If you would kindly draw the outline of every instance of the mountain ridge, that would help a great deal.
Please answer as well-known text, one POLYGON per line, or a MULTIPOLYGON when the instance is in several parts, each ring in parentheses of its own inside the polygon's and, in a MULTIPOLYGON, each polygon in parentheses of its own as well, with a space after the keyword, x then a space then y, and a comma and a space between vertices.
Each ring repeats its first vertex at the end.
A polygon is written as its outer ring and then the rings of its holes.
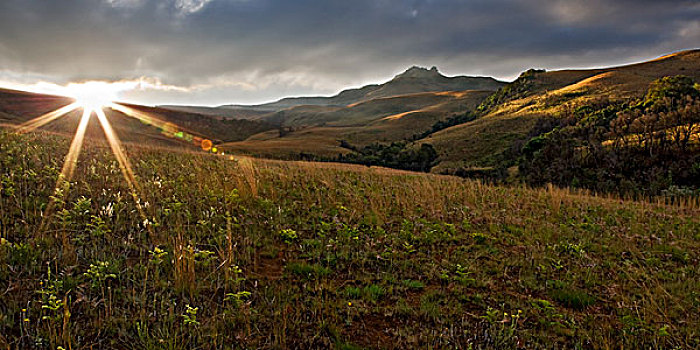
POLYGON ((356 88, 346 89, 333 96, 288 97, 273 102, 255 105, 222 105, 217 108, 224 109, 245 110, 274 112, 293 107, 304 105, 329 106, 343 106, 377 98, 390 97, 414 93, 475 90, 486 90, 495 91, 506 83, 491 77, 467 76, 458 76, 448 77, 441 74, 437 67, 425 68, 417 66, 412 66, 402 73, 395 76, 387 82, 379 84, 371 84, 356 88))

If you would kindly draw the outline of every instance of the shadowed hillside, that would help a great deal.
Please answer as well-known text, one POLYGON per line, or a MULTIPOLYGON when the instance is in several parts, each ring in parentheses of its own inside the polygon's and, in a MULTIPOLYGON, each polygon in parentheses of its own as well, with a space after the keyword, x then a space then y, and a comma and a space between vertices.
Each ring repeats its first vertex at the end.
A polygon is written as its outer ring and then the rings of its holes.
MULTIPOLYGON (((148 117, 164 122, 165 128, 147 124, 136 119, 128 117, 121 112, 105 108, 106 113, 122 141, 127 142, 142 142, 164 146, 191 147, 170 135, 178 130, 217 142, 227 142, 245 139, 251 135, 275 128, 275 126, 267 122, 229 119, 218 119, 195 113, 175 111, 161 108, 124 104, 123 105, 143 113, 148 117)), ((0 90, 0 123, 11 125, 17 125, 74 102, 71 98, 38 94, 9 90, 0 90)), ((64 134, 73 134, 78 124, 82 111, 76 110, 42 127, 41 129, 64 134)), ((87 137, 104 137, 97 121, 93 119, 88 125, 87 137)))

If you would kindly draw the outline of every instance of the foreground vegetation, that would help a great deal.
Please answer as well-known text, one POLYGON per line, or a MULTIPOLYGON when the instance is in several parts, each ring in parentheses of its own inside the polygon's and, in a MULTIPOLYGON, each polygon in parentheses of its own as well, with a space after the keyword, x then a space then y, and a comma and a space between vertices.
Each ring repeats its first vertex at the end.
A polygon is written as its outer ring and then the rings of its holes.
POLYGON ((70 191, 53 192, 70 139, 40 134, 20 136, 5 132, 0 134, 0 347, 54 349, 123 348, 127 349, 252 348, 624 348, 691 349, 700 347, 700 223, 697 208, 599 198, 552 188, 496 187, 458 178, 327 163, 282 162, 179 153, 127 147, 141 189, 137 206, 107 145, 87 140, 70 191), (53 195, 56 204, 49 216, 43 216, 53 195))

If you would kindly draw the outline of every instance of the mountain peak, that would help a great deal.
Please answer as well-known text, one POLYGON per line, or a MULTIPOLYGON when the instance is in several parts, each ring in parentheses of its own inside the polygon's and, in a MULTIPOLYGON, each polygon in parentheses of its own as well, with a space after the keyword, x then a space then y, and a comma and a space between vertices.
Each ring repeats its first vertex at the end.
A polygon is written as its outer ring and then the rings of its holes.
POLYGON ((396 78, 402 78, 400 77, 407 78, 405 77, 414 78, 425 78, 441 76, 439 72, 437 67, 433 66, 430 69, 418 66, 412 66, 404 72, 396 76, 396 78))

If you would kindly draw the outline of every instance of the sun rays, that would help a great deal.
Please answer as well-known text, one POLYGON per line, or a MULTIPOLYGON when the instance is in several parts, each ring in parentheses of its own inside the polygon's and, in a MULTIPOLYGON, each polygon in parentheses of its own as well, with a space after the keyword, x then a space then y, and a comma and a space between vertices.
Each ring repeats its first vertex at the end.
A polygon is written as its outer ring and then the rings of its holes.
POLYGON ((78 101, 74 103, 66 106, 53 111, 47 113, 24 123, 19 126, 17 132, 20 133, 25 133, 30 132, 55 120, 81 107, 78 101))
POLYGON ((71 143, 68 154, 66 156, 61 173, 60 172, 59 182, 64 181, 69 183, 72 179, 74 171, 77 165, 77 161, 82 147, 88 123, 92 114, 91 109, 84 109, 84 110, 74 137, 71 143))
POLYGON ((83 146, 88 125, 93 114, 96 116, 109 146, 117 161, 118 165, 131 193, 145 227, 150 232, 151 230, 148 219, 141 204, 142 191, 130 161, 123 148, 122 143, 105 113, 107 108, 139 121, 144 124, 157 128, 163 135, 204 148, 212 142, 207 139, 196 136, 172 123, 163 121, 148 113, 143 112, 127 106, 115 103, 96 92, 96 94, 89 93, 73 94, 76 102, 47 113, 21 124, 17 129, 17 133, 28 133, 59 119, 81 108, 83 112, 67 153, 55 186, 54 194, 44 213, 44 219, 40 226, 40 232, 43 232, 57 202, 62 201, 67 194, 74 176, 80 154, 83 146))

